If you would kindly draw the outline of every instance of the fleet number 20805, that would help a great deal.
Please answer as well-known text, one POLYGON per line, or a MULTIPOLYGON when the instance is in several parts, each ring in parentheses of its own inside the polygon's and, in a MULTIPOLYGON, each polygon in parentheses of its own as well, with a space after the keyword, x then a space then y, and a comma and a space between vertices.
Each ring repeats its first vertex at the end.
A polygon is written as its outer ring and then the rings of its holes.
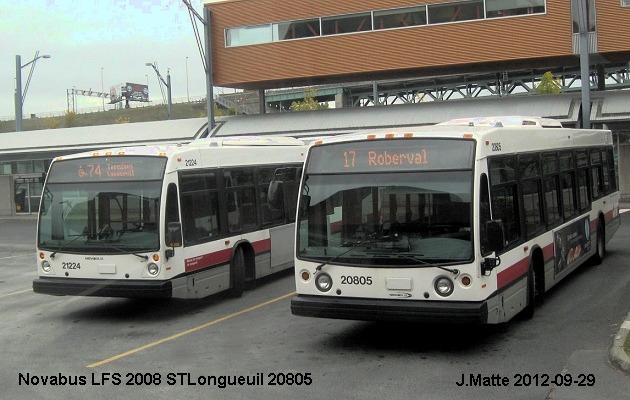
POLYGON ((373 281, 372 282, 372 277, 368 276, 341 276, 341 284, 344 285, 372 285, 373 281))

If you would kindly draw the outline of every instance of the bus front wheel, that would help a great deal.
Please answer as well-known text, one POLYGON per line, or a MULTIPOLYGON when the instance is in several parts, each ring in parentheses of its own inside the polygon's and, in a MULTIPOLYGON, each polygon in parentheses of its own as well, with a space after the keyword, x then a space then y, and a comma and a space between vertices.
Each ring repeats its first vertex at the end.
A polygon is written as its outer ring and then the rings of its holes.
POLYGON ((232 258, 230 270, 230 275, 231 287, 229 292, 232 297, 241 297, 243 293, 245 284, 245 256, 242 248, 240 247, 235 250, 232 258))
POLYGON ((522 312, 522 316, 526 319, 532 319, 534 315, 535 308, 536 288, 536 276, 534 271, 534 267, 531 259, 530 262, 527 277, 527 304, 522 312))

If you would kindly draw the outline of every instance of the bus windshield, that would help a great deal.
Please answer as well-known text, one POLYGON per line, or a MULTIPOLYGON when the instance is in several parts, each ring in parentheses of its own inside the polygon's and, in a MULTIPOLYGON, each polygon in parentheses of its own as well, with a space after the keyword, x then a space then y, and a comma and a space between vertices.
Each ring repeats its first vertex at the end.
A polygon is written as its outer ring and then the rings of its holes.
POLYGON ((92 164, 86 164, 86 160, 71 160, 53 163, 42 197, 38 236, 38 247, 42 249, 80 254, 118 254, 159 250, 159 240, 158 222, 161 188, 161 178, 166 160, 146 157, 141 162, 126 159, 124 163, 88 160, 92 164), (138 170, 151 168, 152 172, 142 173, 138 170), (112 172, 109 176, 105 173, 108 167, 112 172), (78 178, 84 171, 86 176, 78 178))
POLYGON ((316 164, 308 164, 302 189, 298 238, 298 258, 324 263, 333 261, 340 264, 386 267, 417 266, 425 264, 453 264, 470 262, 473 256, 472 231, 473 146, 471 141, 449 142, 424 140, 414 144, 407 144, 404 153, 387 143, 370 143, 364 150, 360 146, 343 144, 312 149, 310 155, 316 164), (366 159, 372 151, 380 154, 419 154, 424 157, 437 156, 438 149, 447 154, 446 145, 461 152, 454 156, 451 151, 431 168, 425 165, 421 168, 405 166, 401 169, 396 166, 379 165, 372 169, 368 160, 361 166, 359 159, 365 154, 366 159), (357 168, 335 170, 333 162, 319 163, 323 159, 335 159, 335 154, 347 153, 351 147, 357 168), (322 169, 331 173, 319 173, 322 169))

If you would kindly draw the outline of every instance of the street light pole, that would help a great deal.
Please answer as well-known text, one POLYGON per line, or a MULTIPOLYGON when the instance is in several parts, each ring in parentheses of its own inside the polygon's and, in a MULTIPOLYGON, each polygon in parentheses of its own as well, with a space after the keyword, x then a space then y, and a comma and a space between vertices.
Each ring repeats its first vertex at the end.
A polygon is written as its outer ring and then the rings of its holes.
POLYGON ((23 102, 22 93, 21 70, 21 56, 16 54, 16 78, 15 101, 15 112, 16 128, 16 132, 22 131, 22 106, 23 102))
MULTIPOLYGON (((172 104, 171 89, 170 70, 167 70, 167 82, 163 79, 159 71, 154 63, 148 62, 144 64, 153 68, 156 73, 158 78, 167 88, 167 107, 168 119, 171 120, 172 118, 172 104)), ((164 95, 163 90, 161 95, 164 95)))
MULTIPOLYGON (((104 68, 102 67, 101 67, 101 82, 102 86, 101 91, 101 96, 105 96, 103 95, 104 91, 103 76, 103 72, 104 68)), ((104 97, 102 97, 102 103, 103 111, 105 111, 105 108, 104 97)))
POLYGON ((171 88, 171 84, 170 69, 167 69, 167 84, 166 82, 167 88, 167 96, 168 104, 167 102, 168 110, 167 109, 169 121, 170 120, 172 119, 172 105, 171 88))
POLYGON ((34 68, 36 61, 41 58, 51 58, 51 55, 45 55, 39 56, 39 51, 37 51, 34 59, 23 65, 21 63, 21 55, 16 55, 16 78, 15 99, 14 97, 15 105, 16 133, 22 131, 23 109, 23 105, 25 97, 25 93, 22 92, 22 87, 21 70, 30 64, 34 64, 31 68, 31 74, 27 83, 27 88, 34 68))
POLYGON ((186 78, 186 83, 187 97, 187 101, 190 102, 189 89, 188 69, 188 57, 185 58, 186 62, 185 64, 186 78))

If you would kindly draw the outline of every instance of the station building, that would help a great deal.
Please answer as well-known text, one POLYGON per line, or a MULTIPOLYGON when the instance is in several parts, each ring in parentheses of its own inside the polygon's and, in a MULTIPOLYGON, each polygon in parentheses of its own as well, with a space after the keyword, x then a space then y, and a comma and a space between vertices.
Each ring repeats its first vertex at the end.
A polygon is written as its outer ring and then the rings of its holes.
POLYGON ((269 110, 273 89, 326 85, 338 88, 339 108, 314 112, 281 112, 218 118, 210 131, 204 118, 0 134, 0 215, 32 214, 37 212, 42 189, 41 176, 54 156, 101 148, 172 142, 185 142, 210 136, 273 134, 308 137, 360 131, 366 129, 422 126, 460 117, 503 115, 528 115, 556 118, 566 127, 579 127, 582 113, 588 113, 593 126, 613 130, 622 200, 630 200, 630 33, 626 26, 630 18, 630 0, 586 0, 589 59, 590 109, 583 110, 580 93, 564 81, 563 71, 580 69, 579 12, 573 0, 378 0, 369 2, 321 0, 287 3, 270 0, 228 0, 206 5, 210 13, 213 86, 258 91, 262 112, 269 110), (563 93, 556 95, 538 95, 532 90, 491 92, 488 97, 475 97, 480 76, 507 77, 530 72, 532 81, 546 70, 562 75, 563 93), (445 77, 451 82, 450 93, 460 93, 462 98, 449 100, 436 96, 429 101, 383 106, 377 99, 384 94, 404 91, 415 82, 435 82, 437 94, 445 77), (372 107, 348 107, 352 88, 367 87, 372 87, 372 107))
MULTIPOLYGON (((575 0, 378 0, 371 1, 349 0, 344 1, 324 0, 284 3, 273 0, 230 0, 206 5, 211 10, 214 85, 247 89, 258 89, 378 80, 466 74, 578 66, 579 42, 578 12, 575 0)), ((618 64, 627 66, 630 57, 630 30, 626 28, 630 17, 630 0, 579 0, 586 3, 589 50, 592 66, 618 64)))

